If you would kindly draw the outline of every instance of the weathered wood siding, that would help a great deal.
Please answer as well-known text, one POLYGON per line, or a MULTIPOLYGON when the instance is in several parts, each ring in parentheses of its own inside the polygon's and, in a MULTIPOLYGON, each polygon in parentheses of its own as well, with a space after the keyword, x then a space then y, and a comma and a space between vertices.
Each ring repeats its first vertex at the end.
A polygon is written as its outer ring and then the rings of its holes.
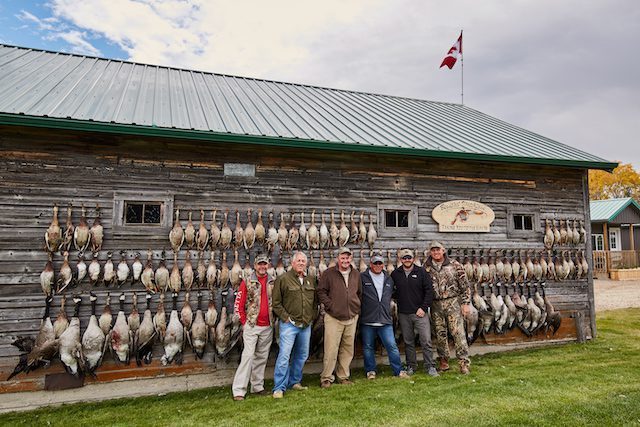
MULTIPOLYGON (((199 209, 205 209, 208 227, 212 208, 218 208, 218 224, 221 220, 221 210, 240 208, 242 224, 246 224, 246 208, 261 209, 267 212, 304 212, 308 227, 312 208, 319 213, 340 210, 372 213, 376 224, 379 204, 418 205, 417 234, 380 237, 376 244, 378 249, 417 248, 422 252, 431 239, 439 239, 449 247, 474 249, 483 248, 542 249, 543 225, 546 218, 585 220, 585 187, 582 170, 562 168, 406 158, 332 152, 274 149, 267 147, 167 140, 154 140, 98 134, 75 134, 56 131, 0 128, 0 353, 0 365, 14 365, 18 351, 8 344, 18 334, 36 334, 45 303, 39 284, 39 276, 48 258, 43 249, 43 235, 51 220, 53 203, 61 206, 59 219, 62 226, 66 220, 66 205, 73 204, 73 224, 78 225, 81 203, 88 207, 88 222, 92 224, 96 204, 100 204, 105 234, 101 263, 105 260, 107 251, 114 251, 114 264, 118 263, 120 250, 126 250, 131 263, 133 252, 140 252, 144 258, 147 248, 154 249, 154 267, 163 248, 169 249, 167 227, 151 227, 146 231, 111 228, 115 192, 162 192, 173 197, 173 204, 181 208, 182 226, 186 225, 187 212, 193 209, 196 228, 199 220, 199 209), (455 199, 477 200, 490 206, 497 215, 489 233, 439 233, 430 211, 441 202, 455 199), (528 237, 508 237, 507 211, 514 210, 539 212, 540 231, 528 237), (256 177, 224 177, 224 162, 254 163, 256 167, 256 177)), ((568 314, 578 310, 590 320, 590 279, 548 283, 548 295, 556 307, 568 314)), ((89 313, 88 297, 81 313, 82 330, 86 326, 89 313)), ((100 286, 98 305, 102 310, 105 289, 100 286)), ((143 311, 143 288, 139 286, 139 310, 143 311)), ((57 254, 54 261, 56 274, 63 259, 57 254)), ((128 314, 131 301, 130 286, 126 285, 128 314)), ((52 316, 56 313, 59 300, 56 296, 52 316)), ((235 219, 230 215, 229 227, 234 228, 235 219)), ((183 249, 180 254, 180 266, 186 253, 183 249)), ((234 259, 229 251, 229 267, 234 259)), ((75 266, 76 253, 70 257, 75 266)))

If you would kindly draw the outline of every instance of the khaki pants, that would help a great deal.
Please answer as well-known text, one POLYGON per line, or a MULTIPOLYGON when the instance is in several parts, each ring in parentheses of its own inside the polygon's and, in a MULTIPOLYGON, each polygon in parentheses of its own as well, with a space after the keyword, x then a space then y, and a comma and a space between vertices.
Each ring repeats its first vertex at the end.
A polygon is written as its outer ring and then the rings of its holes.
POLYGON ((336 377, 340 380, 348 379, 350 376, 350 364, 354 355, 354 349, 356 330, 358 320, 358 316, 346 321, 342 321, 334 318, 328 314, 324 315, 324 347, 323 370, 321 374, 321 381, 327 381, 334 382, 336 377), (335 368, 335 377, 333 374, 335 368))
POLYGON ((250 326, 247 323, 243 328, 243 338, 244 348, 242 353, 241 360, 235 375, 232 387, 233 396, 245 396, 249 382, 251 382, 251 392, 256 393, 264 390, 264 374, 271 344, 273 336, 273 328, 270 326, 250 326))

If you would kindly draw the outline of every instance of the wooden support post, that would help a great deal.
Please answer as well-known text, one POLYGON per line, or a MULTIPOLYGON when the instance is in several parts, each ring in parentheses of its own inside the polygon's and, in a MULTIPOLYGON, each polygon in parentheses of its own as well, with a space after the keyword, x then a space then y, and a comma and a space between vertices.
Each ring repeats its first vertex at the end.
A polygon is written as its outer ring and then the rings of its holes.
POLYGON ((635 250, 634 239, 634 226, 633 224, 629 224, 630 242, 630 250, 633 251, 635 250))
POLYGON ((605 223, 603 223, 603 230, 604 250, 608 251, 610 250, 609 246, 608 237, 608 225, 605 221, 605 223))

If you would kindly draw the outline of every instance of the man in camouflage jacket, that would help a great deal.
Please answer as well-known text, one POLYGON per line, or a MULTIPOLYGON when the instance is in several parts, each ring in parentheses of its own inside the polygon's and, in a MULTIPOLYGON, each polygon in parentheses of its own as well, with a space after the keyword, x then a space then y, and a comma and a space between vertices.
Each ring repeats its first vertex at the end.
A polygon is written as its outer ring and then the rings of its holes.
POLYGON ((468 374, 470 362, 468 354, 468 346, 464 329, 463 315, 467 314, 471 300, 469 283, 462 265, 458 262, 447 257, 444 246, 439 242, 435 241, 430 244, 430 255, 424 263, 424 268, 431 274, 434 293, 434 299, 432 307, 432 321, 436 334, 436 346, 439 362, 439 369, 443 371, 448 370, 449 349, 447 337, 449 331, 454 340, 456 354, 462 374, 468 374))

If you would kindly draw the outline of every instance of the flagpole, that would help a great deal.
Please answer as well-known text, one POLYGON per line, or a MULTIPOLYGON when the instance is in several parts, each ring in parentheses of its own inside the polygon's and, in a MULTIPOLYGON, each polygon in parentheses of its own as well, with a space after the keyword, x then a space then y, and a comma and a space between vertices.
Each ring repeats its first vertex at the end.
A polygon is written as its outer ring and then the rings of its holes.
POLYGON ((464 71, 463 52, 464 52, 462 48, 462 36, 463 30, 461 30, 461 36, 460 34, 461 41, 461 45, 460 47, 461 53, 460 57, 461 61, 461 104, 464 105, 464 71))

